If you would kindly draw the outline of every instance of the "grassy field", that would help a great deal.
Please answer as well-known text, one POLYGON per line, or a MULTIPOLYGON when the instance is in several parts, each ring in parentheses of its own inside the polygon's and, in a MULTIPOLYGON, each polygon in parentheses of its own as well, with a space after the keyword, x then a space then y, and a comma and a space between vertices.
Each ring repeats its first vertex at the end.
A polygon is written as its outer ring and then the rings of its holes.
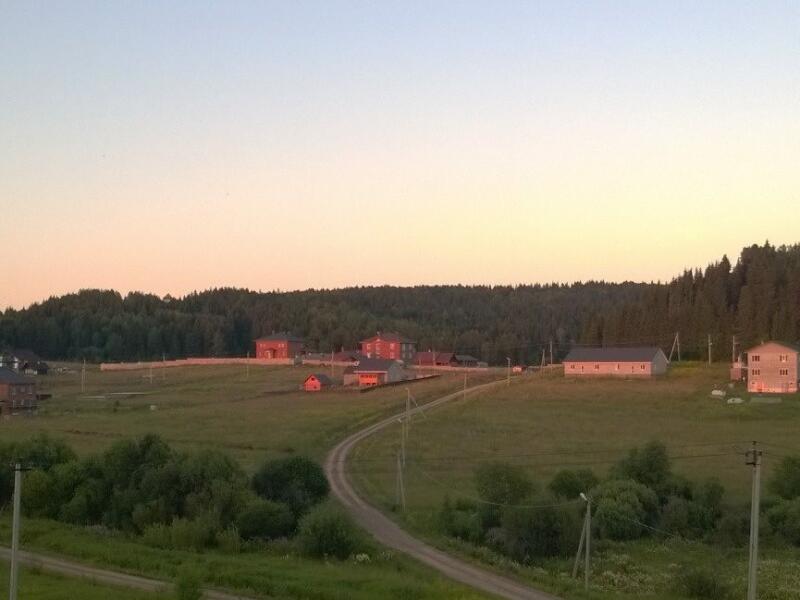
MULTIPOLYGON (((764 447, 764 478, 768 480, 771 467, 792 448, 800 449, 797 433, 800 420, 800 396, 786 396, 780 404, 751 403, 744 389, 728 389, 726 367, 695 364, 675 367, 668 376, 654 380, 570 380, 557 375, 526 375, 513 380, 509 387, 501 386, 438 409, 412 423, 407 445, 408 465, 405 475, 407 513, 396 517, 412 529, 444 546, 457 544, 439 537, 436 516, 445 498, 472 498, 477 495, 472 478, 477 465, 495 458, 523 466, 542 489, 559 469, 589 466, 600 476, 629 449, 656 439, 667 445, 674 471, 693 480, 714 476, 723 481, 730 502, 747 502, 751 484, 751 471, 742 454, 752 439, 775 445, 764 447), (709 394, 716 385, 747 401, 741 405, 729 405, 709 394)), ((746 572, 746 548, 721 556, 702 544, 672 541, 667 544, 650 540, 634 544, 598 546, 598 588, 606 591, 588 597, 637 597, 644 593, 663 598, 679 597, 663 585, 662 576, 693 558, 711 566, 718 559, 736 586, 743 584, 735 577, 746 572)), ((353 453, 351 467, 361 490, 388 511, 396 511, 396 454, 400 440, 400 426, 366 439, 353 453)), ((458 551, 507 572, 512 571, 573 597, 583 597, 565 577, 572 566, 566 562, 550 564, 548 570, 521 567, 483 550, 462 545, 458 551)), ((794 577, 800 558, 796 550, 766 546, 774 589, 783 589, 779 580, 794 577)), ((797 592, 775 598, 800 598, 797 592)))
MULTIPOLYGON (((147 371, 102 372, 95 366, 87 367, 86 390, 81 392, 79 365, 72 365, 74 372, 66 374, 53 373, 39 378, 41 390, 54 396, 43 402, 38 415, 28 418, 20 417, 0 422, 0 437, 9 440, 22 439, 42 431, 64 439, 80 453, 101 451, 117 438, 156 432, 176 447, 188 450, 211 447, 227 451, 249 469, 265 458, 293 454, 304 454, 320 460, 334 443, 347 434, 405 404, 406 393, 403 386, 390 387, 365 393, 341 392, 305 393, 298 388, 306 376, 320 368, 283 366, 250 368, 248 377, 244 366, 201 367, 181 367, 154 371, 152 384, 147 371)), ((434 398, 464 384, 462 377, 445 375, 439 378, 414 383, 409 386, 419 403, 434 398)), ((474 381, 486 380, 485 376, 473 376, 474 381)))
MULTIPOLYGON (((81 392, 79 367, 72 364, 73 373, 55 373, 39 378, 41 390, 52 394, 36 416, 0 420, 0 435, 3 440, 20 440, 42 432, 64 439, 80 454, 100 452, 118 439, 155 432, 179 449, 191 451, 211 447, 226 451, 250 471, 264 459, 298 453, 321 460, 329 448, 346 434, 405 405, 406 391, 402 385, 363 393, 342 392, 304 393, 297 388, 309 373, 319 370, 305 367, 251 367, 248 378, 245 367, 183 367, 154 372, 152 383, 147 371, 103 372, 88 366, 85 392, 81 392)), ((366 563, 309 560, 299 555, 291 544, 278 542, 254 551, 231 554, 219 552, 194 553, 150 548, 133 539, 94 528, 75 528, 57 522, 24 520, 22 547, 76 558, 90 564, 171 580, 183 563, 201 568, 207 585, 238 590, 264 598, 333 600, 382 598, 437 599, 477 599, 485 597, 453 583, 407 558, 373 548, 366 563)), ((463 385, 463 376, 450 375, 409 385, 418 402, 429 401, 463 385)), ((9 544, 8 512, 0 518, 0 543, 9 544)), ((487 380, 489 376, 470 376, 474 383, 487 380)))
MULTIPOLYGON (((34 569, 22 569, 20 573, 18 597, 22 599, 51 600, 106 600, 113 597, 117 600, 173 600, 174 595, 131 590, 101 585, 91 581, 67 578, 57 575, 47 574, 34 569)), ((0 573, 0 597, 4 597, 9 585, 7 568, 1 568, 0 573)))

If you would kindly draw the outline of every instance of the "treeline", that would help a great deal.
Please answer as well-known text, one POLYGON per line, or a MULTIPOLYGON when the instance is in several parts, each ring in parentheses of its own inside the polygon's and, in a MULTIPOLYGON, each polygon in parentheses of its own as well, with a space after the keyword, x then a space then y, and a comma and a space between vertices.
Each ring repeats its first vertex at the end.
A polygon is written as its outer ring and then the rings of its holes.
POLYGON ((420 349, 437 348, 469 353, 491 363, 504 363, 507 356, 522 364, 539 362, 542 350, 553 340, 556 358, 564 355, 573 344, 656 344, 668 348, 676 331, 680 331, 684 357, 703 357, 708 334, 712 334, 717 359, 728 359, 731 336, 736 334, 743 347, 770 338, 792 341, 800 339, 800 246, 775 247, 768 244, 746 248, 734 266, 727 257, 703 270, 687 271, 667 284, 586 282, 567 285, 364 287, 342 289, 263 293, 240 289, 215 289, 178 298, 132 293, 124 297, 115 291, 89 290, 50 299, 21 310, 9 309, 0 314, 0 348, 27 347, 50 359, 137 360, 199 356, 242 356, 252 349, 252 340, 259 335, 286 330, 305 337, 312 348, 322 351, 356 347, 359 340, 378 331, 399 331, 416 340, 420 349))

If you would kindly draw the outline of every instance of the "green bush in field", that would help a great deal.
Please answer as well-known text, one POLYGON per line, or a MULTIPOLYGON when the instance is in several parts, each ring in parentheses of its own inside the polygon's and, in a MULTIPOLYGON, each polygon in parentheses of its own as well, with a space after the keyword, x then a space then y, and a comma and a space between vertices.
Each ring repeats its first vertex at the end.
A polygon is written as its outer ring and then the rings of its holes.
MULTIPOLYGON (((45 473, 57 466, 75 460, 75 454, 63 441, 54 439, 45 434, 41 434, 19 443, 6 444, 0 442, 0 464, 5 468, 0 468, 0 505, 10 502, 13 494, 13 487, 14 475, 12 470, 6 467, 12 464, 19 463, 45 473)), ((28 494, 29 500, 32 495, 28 494)))
POLYGON ((172 540, 171 527, 160 523, 156 523, 146 527, 142 535, 142 540, 146 545, 157 548, 168 549, 172 548, 172 540))
POLYGON ((298 456, 268 461, 259 468, 252 479, 252 485, 257 494, 267 500, 284 503, 291 508, 296 517, 300 517, 313 506, 326 498, 329 491, 327 479, 320 465, 308 458, 298 456))
MULTIPOLYGON (((577 547, 581 529, 580 518, 574 506, 555 507, 549 506, 541 508, 506 508, 503 513, 502 526, 505 553, 519 562, 528 563, 536 559, 559 556, 568 556, 577 547)), ((549 502, 544 498, 543 503, 549 502)))
POLYGON ((548 489, 555 497, 571 500, 579 497, 580 493, 587 493, 599 483, 599 479, 594 474, 591 469, 585 468, 581 469, 564 469, 557 472, 548 485, 548 489))
POLYGON ((183 567, 180 571, 176 580, 175 587, 175 596, 176 600, 199 600, 203 597, 202 584, 202 580, 198 571, 190 567, 183 567))
POLYGON ((463 506, 455 505, 450 502, 449 498, 445 498, 445 500, 439 514, 439 522, 443 532, 447 535, 468 541, 474 543, 479 543, 483 541, 484 535, 484 529, 482 526, 481 519, 474 504, 463 506))
POLYGON ((800 546, 800 498, 795 498, 791 500, 783 500, 767 511, 767 519, 771 528, 788 542, 796 546, 800 546))
POLYGON ((725 510, 717 522, 713 537, 714 541, 720 545, 727 546, 740 547, 746 545, 749 539, 750 519, 750 514, 749 507, 738 507, 725 510))
POLYGON ((240 552, 242 543, 241 537, 238 531, 235 527, 229 527, 228 529, 218 532, 216 536, 216 544, 218 549, 229 554, 236 554, 240 552))
POLYGON ((768 488, 771 492, 784 499, 790 500, 795 498, 800 497, 800 456, 785 456, 774 469, 771 477, 768 483, 768 488))
POLYGON ((690 598, 701 600, 727 600, 733 597, 732 589, 728 583, 720 579, 718 573, 696 568, 689 568, 681 571, 676 577, 675 586, 678 592, 690 598))
POLYGON ((345 559, 355 552, 361 543, 361 537, 355 526, 350 519, 339 510, 329 505, 321 505, 311 510, 301 521, 299 527, 299 537, 300 547, 306 555, 318 558, 330 557, 345 559))
POLYGON ((241 537, 247 540, 254 540, 258 539, 267 540, 290 535, 295 529, 296 521, 293 513, 287 505, 265 500, 260 500, 250 505, 239 514, 236 521, 236 526, 241 537))
POLYGON ((171 545, 172 549, 199 551, 214 545, 218 527, 211 517, 206 516, 191 520, 184 518, 176 518, 170 526, 170 533, 171 545))
POLYGON ((596 487, 591 494, 595 508, 594 522, 600 537, 616 540, 626 540, 639 538, 657 521, 659 514, 658 498, 655 492, 647 486, 632 480, 609 480, 596 487))
POLYGON ((667 484, 671 475, 669 459, 666 448, 662 443, 653 441, 640 448, 634 448, 628 452, 627 456, 618 462, 611 470, 612 477, 620 479, 630 479, 656 490, 667 484))
POLYGON ((494 461, 479 465, 475 472, 475 484, 480 498, 486 502, 503 505, 521 504, 534 492, 535 488, 533 482, 522 467, 499 461, 494 461))

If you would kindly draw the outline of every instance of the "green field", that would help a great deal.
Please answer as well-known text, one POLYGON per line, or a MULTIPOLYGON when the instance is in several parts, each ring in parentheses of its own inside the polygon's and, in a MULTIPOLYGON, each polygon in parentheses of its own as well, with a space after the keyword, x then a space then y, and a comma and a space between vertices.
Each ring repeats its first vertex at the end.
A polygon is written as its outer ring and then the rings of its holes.
MULTIPOLYGON (((113 597, 117 600, 166 600, 174 598, 172 594, 137 591, 121 588, 106 586, 87 580, 74 579, 61 576, 44 573, 38 570, 25 568, 20 571, 18 594, 19 599, 54 600, 106 600, 113 597)), ((4 594, 8 588, 8 570, 4 563, 0 563, 3 567, 0 571, 0 595, 4 594)))
MULTIPOLYGON (((0 434, 3 440, 20 440, 42 432, 64 439, 80 454, 98 453, 120 438, 155 432, 177 448, 190 451, 213 447, 228 452, 249 471, 265 459, 302 453, 321 461, 329 448, 348 433, 405 405, 406 391, 402 385, 362 393, 344 392, 304 393, 297 389, 308 374, 319 370, 305 367, 251 367, 248 377, 245 367, 184 367, 154 372, 152 383, 147 371, 101 372, 95 367, 88 367, 85 392, 81 392, 79 366, 71 365, 73 373, 55 373, 38 378, 43 391, 53 394, 36 416, 0 420, 0 434)), ((216 551, 197 553, 149 548, 134 538, 96 528, 79 528, 51 521, 24 519, 22 547, 72 557, 86 563, 170 580, 184 563, 201 568, 206 585, 242 591, 254 596, 285 599, 302 598, 329 600, 385 598, 447 599, 484 597, 450 581, 408 559, 372 546, 365 563, 304 559, 290 543, 278 542, 233 554, 216 551)), ((408 386, 420 404, 463 385, 463 377, 449 375, 408 386)), ((9 544, 9 516, 7 510, 0 519, 0 543, 9 544)), ((487 380, 485 376, 470 379, 476 383, 487 380)))
MULTIPOLYGON (((749 500, 752 472, 742 455, 752 439, 774 445, 765 447, 763 478, 768 480, 771 467, 793 448, 800 449, 797 433, 800 420, 800 396, 786 396, 780 404, 749 403, 750 396, 741 388, 728 389, 726 367, 695 364, 675 367, 668 376, 654 380, 566 379, 559 375, 524 375, 513 380, 511 385, 497 387, 432 411, 424 418, 414 418, 407 443, 408 464, 404 479, 407 502, 405 515, 398 510, 396 495, 396 456, 400 443, 400 427, 380 432, 356 448, 350 463, 361 491, 422 536, 507 572, 513 572, 568 595, 582 597, 566 576, 572 564, 555 562, 542 569, 521 567, 486 550, 444 538, 438 532, 437 515, 445 498, 476 498, 473 474, 478 464, 494 459, 521 465, 543 489, 554 473, 563 468, 590 467, 600 476, 631 448, 656 439, 667 445, 674 471, 694 480, 717 476, 726 488, 727 502, 743 504, 749 500), (732 406, 709 395, 716 385, 747 402, 732 406)), ((746 572, 746 547, 721 554, 707 545, 668 538, 615 545, 598 545, 597 585, 612 597, 626 593, 631 597, 656 594, 664 598, 676 598, 663 579, 678 564, 702 563, 727 572, 732 583, 739 588, 745 584, 736 578, 746 572)), ((762 597, 799 598, 800 590, 787 596, 785 582, 796 574, 800 552, 766 544, 763 552, 773 576, 767 578, 775 590, 785 590, 772 597, 766 588, 762 597)))

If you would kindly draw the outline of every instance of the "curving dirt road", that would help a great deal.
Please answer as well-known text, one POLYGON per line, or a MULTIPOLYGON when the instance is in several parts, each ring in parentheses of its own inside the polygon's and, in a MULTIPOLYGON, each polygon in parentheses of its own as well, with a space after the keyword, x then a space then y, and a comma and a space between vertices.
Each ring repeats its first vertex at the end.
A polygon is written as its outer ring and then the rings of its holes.
MULTIPOLYGON (((360 441, 397 422, 404 412, 387 418, 351 435, 337 445, 327 456, 324 467, 332 492, 342 503, 357 523, 365 529, 384 545, 409 555, 452 579, 492 595, 513 600, 557 600, 555 596, 539 591, 524 584, 491 572, 444 553, 413 537, 358 495, 349 482, 346 472, 346 463, 349 452, 360 441)), ((411 412, 426 410, 463 397, 465 392, 461 390, 428 403, 411 412)), ((473 393, 503 382, 492 382, 468 388, 467 393, 473 393)))

